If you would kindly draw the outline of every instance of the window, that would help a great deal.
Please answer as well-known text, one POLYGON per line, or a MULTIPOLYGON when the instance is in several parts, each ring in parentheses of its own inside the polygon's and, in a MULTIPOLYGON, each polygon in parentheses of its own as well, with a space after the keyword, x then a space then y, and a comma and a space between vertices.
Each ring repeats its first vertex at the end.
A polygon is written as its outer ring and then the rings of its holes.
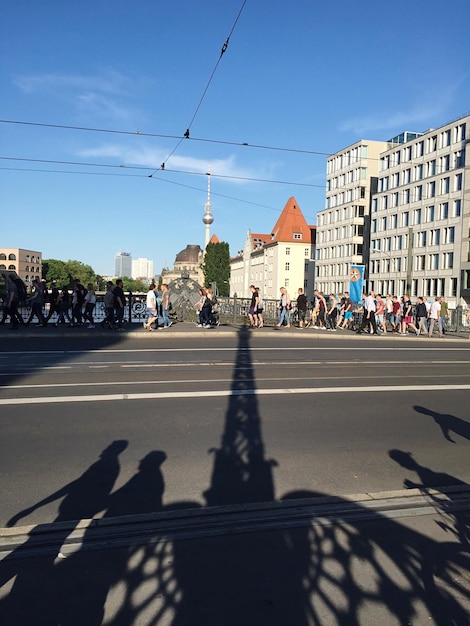
POLYGON ((16 270, 16 266, 12 264, 11 263, 8 267, 9 270, 16 270))
POLYGON ((309 258, 310 253, 309 248, 305 248, 304 251, 304 256, 305 258, 309 258))
POLYGON ((360 178, 361 180, 365 180, 367 177, 367 168, 363 167, 361 167, 360 170, 360 178))
POLYGON ((453 202, 453 209, 452 216, 455 217, 460 217, 461 213, 461 201, 462 200, 458 199, 453 202))
POLYGON ((419 185, 415 187, 415 201, 421 201, 423 197, 423 186, 421 185, 419 185))
POLYGON ((418 255, 416 256, 415 257, 415 270, 418 271, 423 271, 425 268, 425 259, 426 259, 425 255, 418 255))
POLYGON ((449 215, 449 204, 448 202, 444 202, 439 205, 439 220, 448 219, 449 215))
POLYGON ((435 197, 436 183, 435 181, 430 181, 432 182, 427 183, 427 198, 430 198, 435 197))
POLYGON ((10 255, 9 253, 8 260, 15 261, 16 261, 16 255, 12 253, 10 255))
POLYGON ((401 226, 404 227, 408 227, 409 225, 409 212, 407 211, 405 212, 403 212, 401 216, 401 226))
POLYGON ((430 265, 429 269, 432 270, 438 270, 439 268, 439 254, 434 254, 430 255, 430 265))
POLYGON ((444 239, 443 243, 445 244, 454 243, 455 237, 455 227, 451 226, 453 227, 448 227, 443 229, 444 239))
POLYGON ((446 269, 453 269, 454 263, 454 253, 452 252, 448 252, 443 254, 443 268, 446 269))
POLYGON ((459 173, 455 175, 454 184, 454 191, 461 191, 462 189, 462 173, 459 173))
POLYGON ((303 239, 302 238, 302 234, 300 233, 294 233, 294 239, 299 240, 303 239))
POLYGON ((445 194, 449 193, 450 187, 450 178, 448 177, 441 179, 441 194, 445 194))
POLYGON ((436 161, 435 159, 433 160, 428 162, 427 165, 427 176, 434 176, 436 173, 436 161))
POLYGON ((290 269, 290 264, 291 263, 287 262, 285 264, 285 271, 289 271, 290 269))
POLYGON ((421 224, 421 209, 417 209, 413 211, 413 223, 414 225, 418 225, 421 224))
POLYGON ((434 216, 435 212, 434 209, 434 205, 430 205, 425 208, 425 220, 426 222, 430 222, 434 221, 434 216))
POLYGON ((6 255, 4 253, 0 253, 0 260, 6 260, 6 255))
POLYGON ((390 228, 392 229, 396 229, 398 224, 398 215, 396 214, 394 214, 390 216, 390 228))
POLYGON ((445 155, 439 158, 439 172, 441 173, 449 171, 450 167, 450 155, 445 155))
POLYGON ((430 234, 429 243, 434 246, 440 244, 440 229, 434 229, 430 231, 430 234))
POLYGON ((286 247, 285 252, 286 255, 290 255, 290 247, 286 247))

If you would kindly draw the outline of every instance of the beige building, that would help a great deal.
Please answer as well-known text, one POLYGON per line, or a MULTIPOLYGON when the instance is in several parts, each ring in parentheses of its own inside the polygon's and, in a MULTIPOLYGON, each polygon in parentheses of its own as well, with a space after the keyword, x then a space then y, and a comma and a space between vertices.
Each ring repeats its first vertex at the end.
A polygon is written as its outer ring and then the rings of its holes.
POLYGON ((260 288, 263 297, 267 299, 278 299, 280 287, 286 287, 292 298, 296 296, 298 288, 302 287, 309 298, 313 297, 314 266, 315 226, 308 225, 295 198, 290 197, 270 234, 254 234, 248 230, 243 250, 231 260, 230 294, 248 298, 251 294, 248 286, 252 284, 260 288))
POLYGON ((400 295, 407 293, 414 298, 420 296, 430 298, 443 295, 451 307, 470 304, 470 183, 465 165, 469 162, 470 116, 466 116, 436 129, 431 129, 402 143, 395 138, 381 155, 377 194, 372 198, 369 279, 370 288, 382 293, 388 292, 400 295))
POLYGON ((35 278, 42 279, 42 253, 40 252, 16 248, 0 248, 0 271, 5 270, 15 271, 19 275, 22 280, 28 284, 35 278))
POLYGON ((324 293, 341 293, 349 288, 349 264, 362 264, 367 260, 368 238, 368 216, 370 215, 371 197, 376 190, 379 171, 380 155, 389 145, 385 142, 361 140, 329 157, 327 161, 327 185, 325 209, 318 213, 317 224, 316 259, 316 288, 324 293))

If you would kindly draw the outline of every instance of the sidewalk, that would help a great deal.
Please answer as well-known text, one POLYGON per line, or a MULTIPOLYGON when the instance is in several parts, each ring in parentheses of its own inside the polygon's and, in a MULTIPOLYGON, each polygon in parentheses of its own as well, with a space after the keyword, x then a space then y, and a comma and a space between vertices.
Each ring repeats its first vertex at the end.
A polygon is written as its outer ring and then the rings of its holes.
MULTIPOLYGON (((101 327, 99 323, 92 329, 87 329, 86 325, 70 328, 66 323, 57 327, 51 321, 46 327, 39 327, 36 323, 26 327, 20 326, 16 331, 12 331, 9 323, 0 326, 0 340, 26 338, 52 337, 57 338, 90 337, 109 337, 109 335, 120 335, 125 338, 153 340, 166 336, 175 338, 203 336, 205 338, 212 336, 224 337, 235 336, 243 326, 226 323, 221 323, 218 327, 206 328, 200 328, 193 322, 173 322, 169 328, 161 328, 154 332, 147 332, 140 323, 125 324, 122 331, 116 331, 101 327)), ((405 336, 389 332, 385 334, 371 336, 366 333, 359 335, 353 331, 345 330, 330 331, 311 328, 285 327, 281 328, 267 325, 262 328, 249 329, 248 325, 244 327, 254 336, 264 337, 283 336, 291 338, 331 339, 371 341, 384 340, 401 343, 405 343, 411 339, 417 339, 424 344, 428 341, 435 341, 439 344, 458 341, 464 341, 470 339, 470 333, 458 332, 448 332, 444 338, 439 338, 436 333, 431 340, 425 335, 416 336, 413 332, 405 336)))

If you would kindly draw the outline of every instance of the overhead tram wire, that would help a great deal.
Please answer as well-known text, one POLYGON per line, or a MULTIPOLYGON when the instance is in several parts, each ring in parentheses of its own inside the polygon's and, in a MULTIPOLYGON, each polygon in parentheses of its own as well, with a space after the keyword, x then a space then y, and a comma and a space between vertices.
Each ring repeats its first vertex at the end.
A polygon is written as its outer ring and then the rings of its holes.
MULTIPOLYGON (((89 127, 84 127, 56 124, 14 120, 4 120, 0 119, 0 123, 22 125, 61 129, 64 130, 73 130, 102 133, 148 137, 168 139, 180 139, 180 136, 158 133, 154 133, 139 131, 130 131, 89 127)), ((220 140, 208 138, 191 137, 187 137, 188 141, 212 143, 224 145, 253 148, 274 151, 281 151, 302 154, 324 156, 331 156, 333 153, 295 148, 256 144, 252 144, 248 142, 238 142, 226 140, 220 140)))
MULTIPOLYGON (((56 160, 38 159, 0 156, 0 160, 7 161, 14 161, 60 165, 66 165, 86 167, 107 168, 125 170, 148 170, 157 171, 153 168, 148 166, 135 166, 83 162, 56 160)), ((278 184, 309 187, 316 187, 324 189, 325 185, 321 185, 291 181, 287 181, 277 180, 215 174, 210 173, 212 177, 217 178, 250 182, 256 182, 274 184, 278 184)), ((208 176, 205 172, 188 171, 184 170, 168 169, 167 172, 178 174, 198 176, 208 176)), ((151 179, 152 176, 145 175, 151 179)), ((97 173, 90 172, 92 175, 97 173)))
MULTIPOLYGON (((165 170, 166 164, 176 151, 184 140, 190 138, 190 131, 193 123, 197 115, 208 90, 223 56, 228 48, 230 38, 236 26, 247 0, 243 0, 241 7, 233 24, 231 30, 222 47, 217 61, 200 99, 189 124, 185 132, 182 137, 180 137, 176 145, 160 166, 160 170, 165 170)), ((158 170, 155 170, 149 177, 151 178, 158 170)))
MULTIPOLYGON (((42 173, 65 174, 116 177, 127 178, 131 177, 138 178, 144 178, 148 179, 148 175, 138 174, 129 174, 109 172, 88 172, 72 170, 57 170, 49 169, 27 168, 22 168, 4 167, 0 166, 0 170, 5 171, 12 171, 34 173, 42 173)), ((267 205, 261 204, 212 191, 211 195, 256 207, 267 209, 278 213, 282 212, 277 208, 267 205)), ((166 184, 170 184, 199 192, 206 193, 208 188, 200 188, 164 178, 152 178, 157 182, 166 184)), ((114 168, 119 166, 110 166, 114 168)))

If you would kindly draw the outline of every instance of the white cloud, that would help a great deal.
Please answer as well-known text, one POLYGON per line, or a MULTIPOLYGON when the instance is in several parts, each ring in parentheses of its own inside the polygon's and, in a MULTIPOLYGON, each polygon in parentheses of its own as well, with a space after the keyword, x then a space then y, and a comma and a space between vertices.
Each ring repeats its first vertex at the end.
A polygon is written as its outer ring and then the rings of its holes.
POLYGON ((64 101, 71 107, 75 106, 80 113, 92 114, 121 120, 129 117, 129 111, 125 104, 127 98, 131 98, 131 81, 124 75, 113 70, 106 70, 100 73, 92 75, 55 73, 49 73, 17 76, 13 82, 24 94, 31 96, 38 96, 51 97, 64 101))
MULTIPOLYGON (((161 164, 165 161, 167 170, 175 170, 187 172, 198 172, 204 174, 208 172, 209 161, 198 157, 179 155, 178 151, 168 159, 169 149, 158 148, 147 146, 136 148, 113 143, 101 145, 100 147, 84 149, 80 151, 79 156, 83 158, 93 158, 112 159, 117 161, 120 166, 139 166, 160 169, 161 164)), ((234 155, 230 155, 225 158, 212 159, 210 163, 212 175, 246 178, 266 178, 272 174, 257 168, 241 166, 234 155)))

